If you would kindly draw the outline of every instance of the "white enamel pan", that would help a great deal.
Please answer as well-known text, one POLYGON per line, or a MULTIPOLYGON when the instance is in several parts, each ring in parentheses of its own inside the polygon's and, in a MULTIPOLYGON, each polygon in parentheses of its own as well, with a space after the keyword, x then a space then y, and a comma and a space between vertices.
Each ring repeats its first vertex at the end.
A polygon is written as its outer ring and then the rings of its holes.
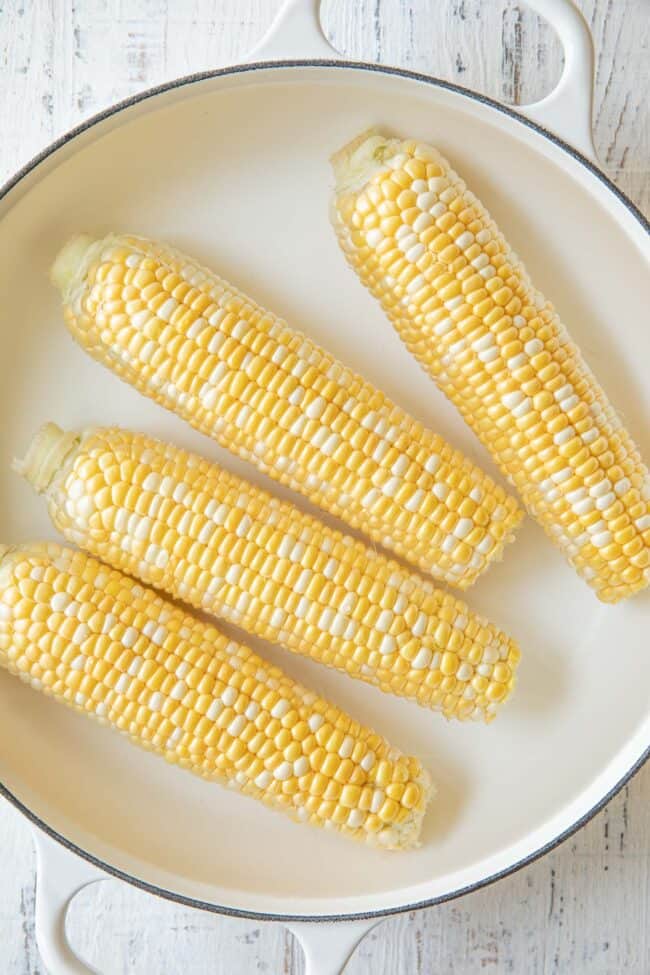
MULTIPOLYGON (((58 247, 74 231, 128 230, 172 241, 217 269, 350 363, 398 402, 491 469, 488 457, 402 346, 378 308, 345 265, 328 223, 329 154, 372 123, 435 142, 489 207, 545 292, 553 299, 648 459, 650 403, 650 241, 647 222, 595 166, 591 130, 592 45, 586 25, 568 0, 529 0, 551 23, 564 44, 565 66, 559 85, 550 97, 517 112, 457 86, 405 71, 340 61, 321 34, 315 0, 290 0, 248 63, 175 81, 118 105, 68 134, 25 168, 1 191, 0 216, 3 376, 0 392, 0 537, 4 543, 53 535, 43 506, 7 468, 45 418, 73 427, 87 422, 116 423, 151 432, 214 457, 264 484, 264 479, 94 364, 68 338, 46 271, 58 247)), ((3 672, 0 676, 0 791, 34 822, 38 857, 36 932, 43 959, 52 975, 88 972, 66 944, 64 922, 68 901, 81 887, 110 874, 167 898, 206 910, 285 922, 303 942, 311 975, 338 973, 361 936, 387 914, 435 904, 492 882, 552 848, 595 813, 645 760, 650 742, 650 593, 615 607, 601 605, 529 520, 505 556, 469 594, 469 601, 515 635, 524 648, 518 690, 491 727, 458 725, 275 648, 258 647, 296 676, 331 697, 431 767, 439 787, 418 851, 401 854, 379 853, 321 831, 296 826, 247 799, 184 774, 34 692, 3 672)))

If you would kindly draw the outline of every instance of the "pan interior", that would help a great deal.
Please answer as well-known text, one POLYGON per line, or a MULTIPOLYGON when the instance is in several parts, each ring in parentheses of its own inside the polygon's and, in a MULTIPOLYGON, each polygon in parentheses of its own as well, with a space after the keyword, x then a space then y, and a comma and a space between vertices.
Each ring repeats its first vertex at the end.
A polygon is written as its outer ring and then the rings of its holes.
MULTIPOLYGON (((205 81, 143 103, 73 142, 5 197, 0 225, 3 373, 0 389, 0 539, 4 542, 54 536, 42 504, 7 467, 40 423, 50 418, 65 426, 116 423, 162 436, 210 457, 268 487, 269 481, 124 385, 74 346, 62 324, 58 300, 47 279, 47 269, 60 244, 72 233, 126 230, 168 240, 209 264, 362 372, 419 419, 443 434, 494 473, 487 455, 404 349, 380 311, 345 265, 328 224, 329 154, 364 128, 376 123, 435 142, 483 199, 573 332, 645 454, 650 459, 650 331, 647 327, 650 288, 639 225, 593 176, 537 134, 483 105, 439 88, 379 74, 306 68, 269 71, 205 81)), ((438 783, 438 796, 426 821, 422 849, 402 855, 375 852, 321 831, 300 828, 243 798, 186 775, 0 673, 0 781, 54 829, 120 869, 183 894, 237 908, 293 913, 377 908, 442 894, 506 867, 566 828, 622 777, 647 743, 650 661, 647 651, 650 593, 618 607, 602 606, 529 520, 515 543, 468 595, 468 601, 518 637, 523 651, 518 690, 493 726, 459 726, 275 648, 255 647, 426 762, 438 783)))

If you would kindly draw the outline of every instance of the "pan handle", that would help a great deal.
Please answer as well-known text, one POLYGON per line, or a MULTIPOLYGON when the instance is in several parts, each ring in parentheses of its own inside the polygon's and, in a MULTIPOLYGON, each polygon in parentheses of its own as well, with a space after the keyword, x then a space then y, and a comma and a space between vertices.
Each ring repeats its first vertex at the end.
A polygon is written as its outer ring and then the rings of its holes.
POLYGON ((98 970, 81 961, 71 948, 66 937, 65 925, 67 910, 74 896, 85 887, 97 881, 104 879, 106 875, 81 858, 73 854, 40 830, 33 830, 37 859, 37 876, 35 910, 35 935, 39 952, 48 975, 98 975, 98 970))
POLYGON ((245 63, 265 61, 300 60, 342 60, 341 55, 331 46, 322 29, 320 18, 321 0, 285 0, 267 32, 253 49, 244 59, 245 63))
MULTIPOLYGON (((35 914, 35 932, 38 949, 48 975, 101 975, 97 969, 80 960, 70 947, 65 930, 66 915, 72 899, 83 889, 93 883, 106 879, 106 874, 65 848, 41 830, 33 830, 37 859, 37 876, 35 914)), ((382 919, 371 918, 365 920, 333 923, 323 922, 293 922, 286 926, 300 943, 305 957, 305 975, 340 975, 354 950, 361 941, 382 919)))
MULTIPOLYGON (((101 975, 99 970, 84 962, 73 952, 67 939, 65 927, 67 911, 72 900, 82 889, 96 882, 106 879, 106 874, 78 856, 72 853, 40 829, 33 831, 37 860, 37 876, 35 914, 35 935, 39 952, 48 975, 101 975)), ((324 922, 294 922, 286 926, 300 943, 305 956, 305 975, 340 975, 354 950, 361 941, 381 920, 375 918, 358 921, 330 923, 324 922)))
MULTIPOLYGON (((594 59, 593 45, 590 30, 584 18, 571 0, 526 0, 527 4, 551 25, 559 37, 564 49, 564 68, 556 88, 545 98, 535 103, 517 108, 519 113, 553 133, 592 161, 597 161, 592 134, 592 110, 594 59)), ((247 63, 265 61, 292 60, 342 60, 341 55, 331 46, 322 29, 320 18, 321 0, 285 0, 267 33, 245 59, 247 63)))
POLYGON ((546 128, 592 161, 598 161, 593 139, 592 123, 593 119, 594 49, 590 29, 584 17, 571 0, 526 0, 527 4, 553 27, 560 39, 564 52, 564 67, 556 88, 542 100, 532 104, 518 107, 518 111, 532 121, 546 128))
POLYGON ((318 922, 295 922, 285 925, 300 943, 305 957, 305 975, 341 975, 352 953, 365 936, 382 920, 373 918, 356 921, 318 922))

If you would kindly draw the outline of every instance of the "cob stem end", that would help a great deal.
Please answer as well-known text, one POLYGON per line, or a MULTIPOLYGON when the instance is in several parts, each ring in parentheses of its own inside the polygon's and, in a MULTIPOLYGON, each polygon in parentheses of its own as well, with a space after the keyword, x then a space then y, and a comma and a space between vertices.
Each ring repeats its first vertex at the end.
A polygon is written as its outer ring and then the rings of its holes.
POLYGON ((72 451, 79 445, 80 439, 77 434, 65 431, 52 422, 47 422, 38 432, 33 439, 23 460, 14 460, 12 467, 14 471, 25 478, 39 494, 46 491, 72 451))
POLYGON ((337 192, 357 189, 364 185, 374 170, 381 168, 390 149, 395 141, 382 134, 379 128, 370 128, 352 140, 331 156, 330 160, 334 173, 337 192))
POLYGON ((11 556, 16 552, 15 546, 2 544, 0 547, 0 589, 4 588, 12 570, 12 560, 11 556))
POLYGON ((65 301, 66 300, 78 271, 89 249, 95 241, 91 236, 84 234, 73 236, 59 252, 52 265, 50 272, 50 281, 59 289, 65 301))

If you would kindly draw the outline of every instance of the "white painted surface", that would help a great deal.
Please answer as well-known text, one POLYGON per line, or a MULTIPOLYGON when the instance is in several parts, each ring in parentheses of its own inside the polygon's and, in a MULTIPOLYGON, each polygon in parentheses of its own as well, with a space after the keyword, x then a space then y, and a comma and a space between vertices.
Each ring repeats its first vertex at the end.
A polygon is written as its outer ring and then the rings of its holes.
MULTIPOLYGON (((385 922, 363 944, 346 969, 352 973, 522 972, 625 973, 644 975, 650 970, 648 856, 650 849, 650 772, 646 770, 592 823, 565 846, 532 867, 486 891, 430 911, 385 922)), ((277 6, 276 0, 194 0, 139 0, 126 4, 87 0, 72 10, 66 2, 16 2, 0 5, 0 116, 3 120, 0 176, 8 175, 48 141, 75 122, 120 97, 176 75, 237 59, 259 38, 277 6)), ((508 100, 533 100, 550 87, 559 70, 558 50, 536 20, 491 0, 451 0, 354 4, 349 1, 325 3, 324 22, 335 46, 351 55, 431 71, 508 100)), ((70 937, 82 954, 109 975, 125 972, 172 975, 176 972, 301 972, 299 949, 282 929, 211 917, 168 905, 110 881, 83 895, 71 910, 70 937)), ((642 66, 647 64, 649 21, 647 0, 582 0, 580 5, 590 19, 597 45, 596 142, 602 161, 630 196, 648 210, 650 145, 646 82, 642 85, 642 66)), ((0 958, 7 975, 42 973, 33 944, 32 920, 34 879, 29 828, 12 808, 0 806, 0 958)))

